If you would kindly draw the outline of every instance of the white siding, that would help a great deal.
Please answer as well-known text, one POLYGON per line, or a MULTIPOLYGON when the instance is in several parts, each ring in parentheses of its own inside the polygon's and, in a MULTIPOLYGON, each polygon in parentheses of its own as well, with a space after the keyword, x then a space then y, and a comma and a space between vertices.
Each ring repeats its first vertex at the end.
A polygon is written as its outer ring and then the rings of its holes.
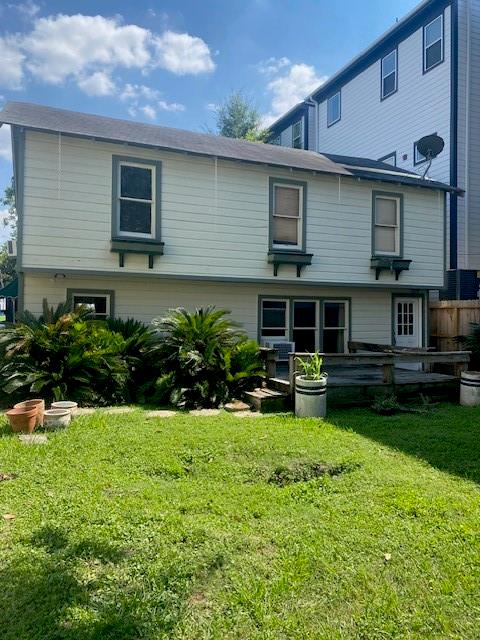
POLYGON ((318 146, 320 151, 378 159, 396 150, 398 166, 414 170, 413 143, 423 136, 436 132, 445 140, 445 150, 434 163, 430 172, 431 177, 448 182, 450 177, 449 164, 450 122, 450 7, 446 7, 444 24, 444 62, 423 75, 423 33, 421 28, 400 43, 398 49, 398 91, 384 100, 380 100, 380 59, 341 88, 341 120, 332 126, 327 128, 326 100, 319 105, 318 146))
POLYGON ((240 322, 251 338, 257 339, 258 307, 259 296, 290 296, 324 298, 351 298, 352 339, 386 344, 391 342, 391 292, 384 290, 365 290, 341 288, 302 287, 274 285, 215 283, 188 281, 150 280, 141 278, 97 277, 76 277, 58 278, 26 274, 24 289, 24 307, 37 315, 42 312, 42 299, 46 297, 50 306, 66 301, 67 289, 88 289, 113 290, 115 297, 115 315, 121 318, 134 317, 146 323, 165 314, 169 309, 181 306, 192 310, 196 307, 211 305, 230 310, 235 321, 240 322))
MULTIPOLYGON (((269 176, 308 181, 306 250, 314 254, 313 263, 302 271, 302 282, 369 284, 376 286, 417 286, 425 288, 437 288, 443 285, 443 199, 439 192, 428 189, 391 187, 381 183, 370 183, 284 170, 276 170, 239 163, 211 159, 91 141, 63 136, 60 144, 57 136, 28 131, 26 139, 22 267, 116 272, 154 274, 274 280, 272 266, 267 263, 269 217, 269 176), (154 269, 148 270, 146 255, 127 255, 124 269, 118 267, 118 255, 110 252, 112 181, 112 158, 114 154, 162 160, 162 239, 165 243, 165 255, 156 259, 154 269), (392 273, 383 273, 378 283, 370 267, 372 189, 403 191, 405 206, 404 233, 404 257, 412 260, 411 270, 403 273, 398 284, 392 273)), ((294 267, 282 266, 278 277, 298 283, 294 267)))

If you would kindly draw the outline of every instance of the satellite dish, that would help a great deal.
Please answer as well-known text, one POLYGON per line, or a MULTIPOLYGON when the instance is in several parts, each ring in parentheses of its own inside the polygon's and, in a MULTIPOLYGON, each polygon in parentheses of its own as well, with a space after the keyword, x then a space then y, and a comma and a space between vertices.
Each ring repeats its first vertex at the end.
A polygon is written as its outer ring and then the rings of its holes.
POLYGON ((432 164, 432 160, 438 156, 443 151, 445 144, 443 138, 442 138, 436 134, 432 134, 423 137, 417 141, 416 145, 417 151, 429 161, 422 178, 425 178, 432 164))
POLYGON ((436 134, 433 134, 422 137, 417 143, 417 148, 420 153, 429 160, 434 158, 438 156, 443 150, 445 144, 443 138, 442 138, 436 134))

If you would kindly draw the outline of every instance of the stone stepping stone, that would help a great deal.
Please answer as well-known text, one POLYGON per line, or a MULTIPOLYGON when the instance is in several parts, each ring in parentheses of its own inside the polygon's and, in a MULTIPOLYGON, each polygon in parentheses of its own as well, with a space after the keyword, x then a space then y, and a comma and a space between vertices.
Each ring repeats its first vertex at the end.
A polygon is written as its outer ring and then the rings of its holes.
POLYGON ((79 407, 76 412, 76 416, 85 415, 90 415, 96 412, 97 410, 96 408, 92 407, 85 407, 83 408, 79 407))
POLYGON ((168 418, 173 417, 177 415, 177 412, 172 410, 152 410, 146 412, 146 417, 150 419, 153 418, 168 418))
POLYGON ((218 409, 199 409, 197 410, 192 410, 188 413, 193 416, 218 416, 222 410, 218 409))
POLYGON ((20 441, 25 444, 33 445, 34 444, 45 444, 49 441, 47 435, 43 434, 22 434, 18 436, 20 441))
POLYGON ((250 411, 250 405, 244 402, 239 400, 236 400, 225 404, 224 409, 228 412, 241 412, 250 411))
POLYGON ((244 418, 260 418, 266 415, 259 412, 255 412, 250 410, 246 411, 238 411, 233 414, 235 417, 244 418))

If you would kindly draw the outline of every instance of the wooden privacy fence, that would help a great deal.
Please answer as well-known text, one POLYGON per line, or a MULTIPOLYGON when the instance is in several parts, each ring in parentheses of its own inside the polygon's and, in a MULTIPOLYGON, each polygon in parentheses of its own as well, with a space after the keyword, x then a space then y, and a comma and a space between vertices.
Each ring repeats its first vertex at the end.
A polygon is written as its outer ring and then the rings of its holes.
POLYGON ((436 301, 430 303, 430 337, 431 345, 439 351, 455 351, 462 347, 456 338, 471 334, 471 323, 480 323, 480 300, 447 300, 445 301, 436 301))

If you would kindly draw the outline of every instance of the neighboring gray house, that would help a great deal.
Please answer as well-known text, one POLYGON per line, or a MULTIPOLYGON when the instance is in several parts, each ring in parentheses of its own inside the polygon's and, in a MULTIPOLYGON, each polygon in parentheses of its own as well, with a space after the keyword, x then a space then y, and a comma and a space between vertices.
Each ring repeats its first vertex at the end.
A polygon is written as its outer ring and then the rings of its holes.
POLYGON ((44 296, 51 305, 69 299, 76 304, 90 304, 98 319, 113 315, 125 318, 133 316, 146 323, 180 305, 190 309, 210 304, 229 309, 251 337, 271 344, 294 342, 287 350, 345 352, 349 339, 417 347, 427 344, 427 291, 444 286, 445 205, 449 187, 383 163, 356 158, 333 159, 317 153, 72 112, 24 103, 8 103, 0 114, 0 123, 11 124, 18 223, 19 308, 40 314, 44 296))
POLYGON ((425 169, 425 160, 416 149, 416 140, 435 132, 445 140, 445 150, 434 162, 429 173, 431 177, 465 189, 466 195, 463 200, 452 194, 448 203, 448 286, 441 296, 453 298, 474 298, 478 296, 480 263, 480 0, 425 0, 306 99, 273 124, 271 142, 292 147, 292 129, 303 131, 303 148, 321 152, 377 158, 403 169, 421 172, 425 169))

